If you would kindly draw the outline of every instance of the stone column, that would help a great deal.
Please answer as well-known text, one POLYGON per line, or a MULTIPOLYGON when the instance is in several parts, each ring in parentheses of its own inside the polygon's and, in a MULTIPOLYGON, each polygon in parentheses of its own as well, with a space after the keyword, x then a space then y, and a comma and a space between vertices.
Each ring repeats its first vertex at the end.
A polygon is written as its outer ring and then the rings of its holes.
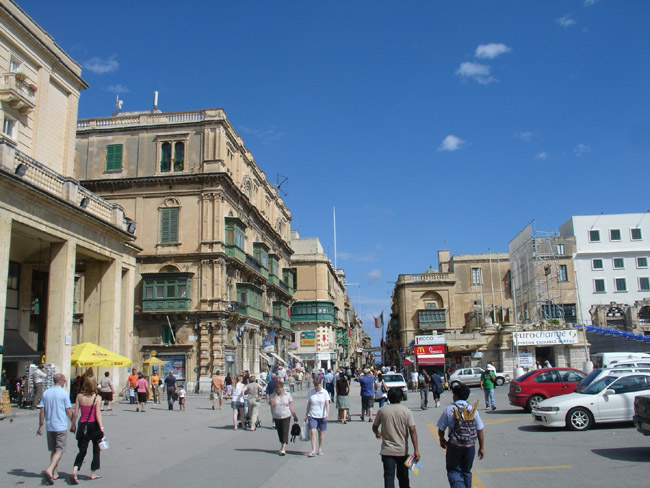
MULTIPOLYGON (((0 344, 4 344, 5 317, 6 305, 6 296, 10 250, 12 221, 10 213, 0 210, 0 290, 3 292, 0 292, 0 344)), ((0 352, 0 363, 1 365, 3 356, 0 352)))
POLYGON ((71 368, 71 343, 74 291, 76 244, 73 240, 60 243, 52 243, 51 248, 51 260, 49 270, 49 289, 46 336, 46 362, 54 364, 69 380, 71 368))

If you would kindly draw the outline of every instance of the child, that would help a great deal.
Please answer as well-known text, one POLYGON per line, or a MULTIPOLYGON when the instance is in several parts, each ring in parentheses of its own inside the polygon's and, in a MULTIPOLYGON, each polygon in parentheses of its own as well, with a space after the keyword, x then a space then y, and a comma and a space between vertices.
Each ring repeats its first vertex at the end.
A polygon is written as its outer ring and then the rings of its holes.
POLYGON ((178 391, 179 403, 179 410, 185 410, 185 406, 186 392, 183 385, 181 385, 178 391))

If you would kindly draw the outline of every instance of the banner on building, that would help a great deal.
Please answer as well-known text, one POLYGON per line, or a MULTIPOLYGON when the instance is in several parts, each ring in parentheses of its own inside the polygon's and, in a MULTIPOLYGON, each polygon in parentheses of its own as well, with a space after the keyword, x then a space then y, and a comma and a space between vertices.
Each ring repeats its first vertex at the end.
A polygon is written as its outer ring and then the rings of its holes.
POLYGON ((266 353, 267 352, 275 352, 274 332, 276 331, 272 330, 271 330, 265 339, 263 339, 262 344, 262 351, 266 353))
POLYGON ((416 345, 414 348, 414 352, 416 356, 418 366, 431 365, 445 365, 445 345, 416 345))
POLYGON ((307 347, 316 346, 316 332, 314 331, 305 331, 300 333, 300 343, 301 347, 307 347))
POLYGON ((555 330, 551 331, 533 331, 517 332, 513 335, 516 346, 538 346, 553 345, 574 344, 578 344, 578 334, 577 330, 555 330))
POLYGON ((415 336, 415 345, 442 345, 446 344, 445 336, 446 335, 442 334, 437 335, 431 335, 415 336))

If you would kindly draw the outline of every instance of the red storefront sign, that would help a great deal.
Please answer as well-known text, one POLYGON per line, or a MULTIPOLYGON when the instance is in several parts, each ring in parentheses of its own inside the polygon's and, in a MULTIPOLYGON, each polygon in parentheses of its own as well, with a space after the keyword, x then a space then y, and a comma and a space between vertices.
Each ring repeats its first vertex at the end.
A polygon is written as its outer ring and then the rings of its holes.
POLYGON ((418 366, 433 365, 445 365, 445 345, 418 345, 413 348, 417 359, 418 366))

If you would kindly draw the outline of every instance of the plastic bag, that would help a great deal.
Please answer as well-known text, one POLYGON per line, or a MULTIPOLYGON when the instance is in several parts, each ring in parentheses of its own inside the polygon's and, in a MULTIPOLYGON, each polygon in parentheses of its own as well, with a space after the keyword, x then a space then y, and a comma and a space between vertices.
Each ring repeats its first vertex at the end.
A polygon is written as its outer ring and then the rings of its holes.
POLYGON ((309 426, 307 421, 305 421, 302 426, 300 436, 300 440, 303 441, 309 441, 310 437, 309 426))

